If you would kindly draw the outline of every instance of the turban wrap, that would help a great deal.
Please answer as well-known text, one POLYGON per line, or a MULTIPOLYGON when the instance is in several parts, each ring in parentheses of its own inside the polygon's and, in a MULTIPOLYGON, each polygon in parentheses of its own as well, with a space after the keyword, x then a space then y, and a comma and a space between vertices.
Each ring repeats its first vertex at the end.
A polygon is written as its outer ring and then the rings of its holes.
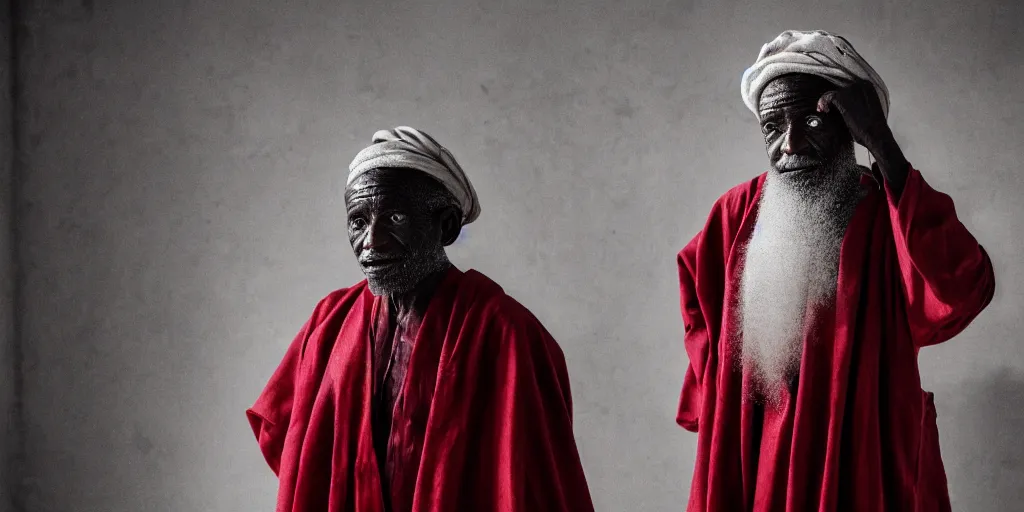
POLYGON ((741 95, 747 107, 757 116, 760 97, 766 85, 772 80, 785 74, 798 73, 814 75, 824 78, 841 87, 850 85, 857 80, 865 80, 872 84, 878 95, 885 117, 889 109, 889 93, 880 76, 854 49, 845 38, 822 31, 796 31, 790 30, 782 33, 776 38, 763 46, 754 64, 744 72, 741 83, 741 95))
POLYGON ((452 194, 461 209, 463 225, 473 222, 480 215, 480 208, 476 192, 464 172, 451 153, 428 134, 410 127, 401 126, 394 129, 377 131, 373 136, 371 145, 358 153, 350 165, 347 186, 352 184, 358 177, 373 169, 382 168, 393 168, 419 171, 425 173, 439 182, 452 194))

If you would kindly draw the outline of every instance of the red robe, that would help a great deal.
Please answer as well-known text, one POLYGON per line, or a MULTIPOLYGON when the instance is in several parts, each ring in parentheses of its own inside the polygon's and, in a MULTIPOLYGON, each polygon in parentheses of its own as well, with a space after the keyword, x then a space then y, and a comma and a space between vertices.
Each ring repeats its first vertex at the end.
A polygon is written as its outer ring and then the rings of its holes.
MULTIPOLYGON (((395 511, 593 511, 593 507, 572 430, 572 405, 567 369, 561 349, 539 321, 491 280, 474 270, 464 273, 452 267, 439 286, 427 307, 415 342, 402 392, 395 409, 389 448, 402 455, 401 471, 392 483, 395 511)), ((379 512, 383 510, 380 476, 372 438, 373 352, 369 329, 378 302, 364 282, 332 293, 320 302, 287 351, 282 362, 247 415, 268 464, 279 478, 277 512, 379 512)))
POLYGON ((900 198, 865 175, 862 185, 870 190, 855 210, 841 247, 836 298, 832 311, 815 324, 817 343, 805 343, 796 392, 780 411, 771 412, 742 398, 745 375, 733 369, 738 346, 728 341, 736 326, 741 253, 755 223, 764 174, 727 192, 715 203, 705 227, 678 255, 685 350, 689 359, 678 409, 677 424, 699 435, 688 512, 703 511, 949 511, 950 504, 940 452, 933 395, 921 388, 917 358, 919 348, 943 342, 960 333, 990 301, 994 292, 993 268, 987 254, 956 217, 952 199, 932 189, 912 167, 900 198))

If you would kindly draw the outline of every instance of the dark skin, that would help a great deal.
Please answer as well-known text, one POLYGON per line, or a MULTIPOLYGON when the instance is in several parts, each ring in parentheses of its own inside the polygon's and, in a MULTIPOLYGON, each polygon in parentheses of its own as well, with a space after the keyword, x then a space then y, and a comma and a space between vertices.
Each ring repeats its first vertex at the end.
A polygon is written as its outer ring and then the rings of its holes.
POLYGON ((345 193, 349 240, 360 267, 375 294, 388 296, 393 311, 402 319, 419 310, 420 315, 434 290, 450 266, 444 248, 456 240, 461 230, 461 213, 439 183, 419 171, 379 169, 362 175, 347 188, 345 193))
POLYGON ((765 88, 759 101, 759 115, 769 158, 773 167, 781 173, 811 172, 831 163, 854 142, 866 147, 877 162, 879 171, 893 193, 899 197, 904 187, 909 165, 887 122, 877 93, 869 82, 861 81, 840 89, 824 78, 803 74, 792 74, 778 77, 765 88))
POLYGON ((391 468, 387 454, 393 412, 406 372, 418 329, 431 298, 450 267, 444 248, 456 240, 461 230, 462 215, 451 196, 439 183, 419 171, 404 169, 376 169, 359 177, 346 189, 347 229, 353 251, 373 293, 388 298, 387 319, 377 318, 373 331, 375 390, 374 421, 374 440, 383 486, 387 489, 391 468))
POLYGON ((461 230, 461 215, 447 191, 436 181, 419 171, 403 169, 376 169, 360 176, 346 190, 347 225, 350 244, 372 292, 388 297, 387 347, 411 346, 430 299, 450 266, 444 247, 454 242, 461 230))
POLYGON ((386 295, 398 311, 411 310, 421 297, 430 293, 450 265, 443 248, 458 240, 462 227, 461 214, 439 183, 419 171, 379 169, 360 176, 345 189, 345 205, 348 216, 348 240, 359 266, 376 295, 386 295))

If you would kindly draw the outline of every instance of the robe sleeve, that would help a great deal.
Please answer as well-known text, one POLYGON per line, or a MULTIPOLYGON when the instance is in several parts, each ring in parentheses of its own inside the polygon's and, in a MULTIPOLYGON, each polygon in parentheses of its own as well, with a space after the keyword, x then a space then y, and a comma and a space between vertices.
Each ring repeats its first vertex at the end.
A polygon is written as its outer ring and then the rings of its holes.
POLYGON ((503 326, 494 374, 499 388, 489 414, 496 414, 498 448, 496 460, 487 462, 503 469, 500 473, 494 495, 496 502, 487 505, 487 509, 514 512, 550 511, 594 511, 573 431, 573 414, 569 377, 563 353, 553 338, 536 320, 503 326))
POLYGON ((680 294, 680 305, 684 328, 684 344, 688 362, 681 391, 676 420, 677 424, 692 432, 698 432, 703 391, 702 387, 704 363, 707 359, 707 351, 709 346, 707 326, 699 302, 696 289, 696 255, 700 236, 698 233, 682 250, 677 256, 677 260, 680 294))
POLYGON ((288 348, 284 357, 253 406, 247 410, 246 414, 261 451, 272 471, 277 475, 279 471, 282 452, 286 433, 290 420, 295 384, 295 379, 300 358, 300 348, 308 328, 308 322, 288 348))
POLYGON ((716 201, 702 230, 678 253, 677 260, 681 313, 684 325, 684 345, 688 360, 676 416, 676 424, 692 432, 698 432, 702 407, 709 390, 705 389, 705 372, 712 363, 714 346, 720 333, 716 332, 722 315, 727 276, 726 268, 728 256, 755 199, 766 174, 762 174, 747 182, 733 187, 716 201))
POLYGON ((911 167, 909 171, 904 189, 898 199, 886 185, 886 191, 899 266, 907 307, 906 313, 913 341, 918 348, 946 341, 958 334, 988 305, 994 295, 995 283, 992 264, 986 252, 957 217, 952 199, 947 195, 932 189, 917 170, 911 167))
POLYGON ((330 297, 321 301, 290 344, 282 360, 252 407, 246 410, 246 415, 264 458, 273 472, 278 476, 285 439, 290 422, 298 372, 305 344, 316 325, 320 312, 330 297))

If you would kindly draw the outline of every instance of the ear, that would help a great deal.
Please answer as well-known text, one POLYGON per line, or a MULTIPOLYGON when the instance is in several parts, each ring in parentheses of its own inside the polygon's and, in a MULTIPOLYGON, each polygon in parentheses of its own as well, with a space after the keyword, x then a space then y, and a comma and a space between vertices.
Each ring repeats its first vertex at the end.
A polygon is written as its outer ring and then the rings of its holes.
POLYGON ((442 245, 446 247, 455 242, 461 232, 462 224, 461 212, 455 207, 449 206, 440 210, 438 214, 439 215, 441 239, 442 245))

